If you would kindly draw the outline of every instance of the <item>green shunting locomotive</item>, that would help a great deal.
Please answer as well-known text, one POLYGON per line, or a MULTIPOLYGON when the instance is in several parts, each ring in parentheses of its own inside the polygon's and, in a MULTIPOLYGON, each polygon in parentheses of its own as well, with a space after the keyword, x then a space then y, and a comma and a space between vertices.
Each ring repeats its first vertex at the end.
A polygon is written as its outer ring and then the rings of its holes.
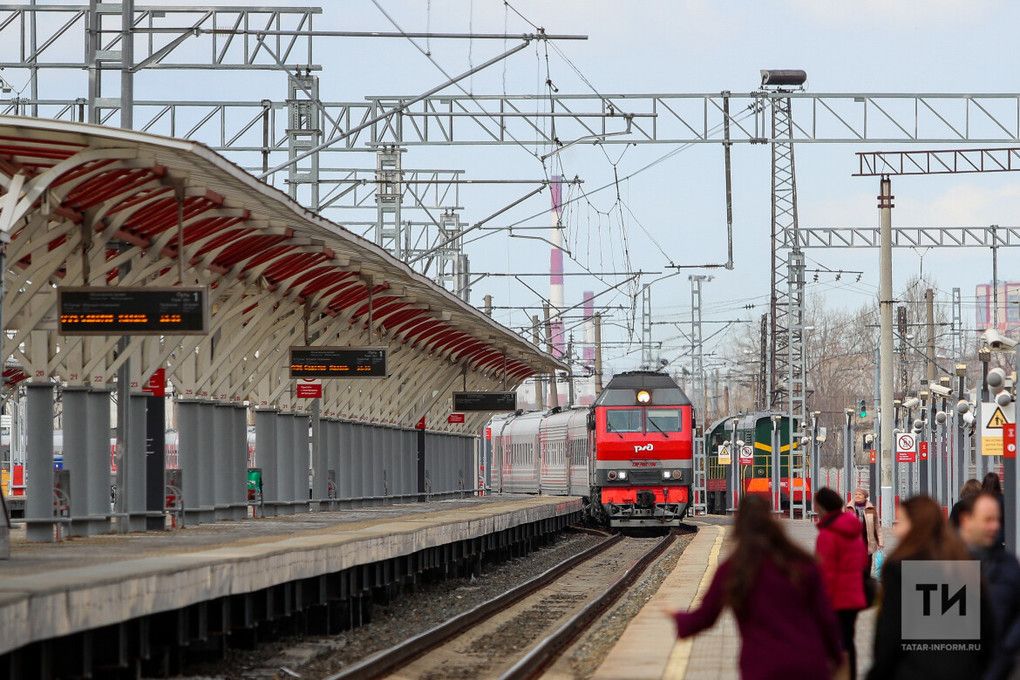
MULTIPOLYGON (((731 494, 731 465, 719 463, 719 448, 724 444, 729 446, 733 438, 733 422, 736 421, 736 440, 752 447, 753 463, 741 465, 738 451, 731 452, 731 464, 739 468, 741 493, 755 493, 770 498, 772 483, 772 453, 774 437, 778 438, 780 455, 779 461, 780 495, 782 507, 789 506, 790 470, 791 457, 789 417, 778 413, 763 411, 726 417, 714 423, 706 436, 706 465, 707 509, 709 513, 724 514, 732 507, 731 494)), ((810 481, 797 478, 794 482, 794 500, 800 502, 805 486, 810 499, 810 481)), ((794 469, 801 465, 800 457, 802 452, 799 440, 795 436, 792 453, 794 469)), ((794 432, 799 431, 799 422, 794 419, 794 432)))

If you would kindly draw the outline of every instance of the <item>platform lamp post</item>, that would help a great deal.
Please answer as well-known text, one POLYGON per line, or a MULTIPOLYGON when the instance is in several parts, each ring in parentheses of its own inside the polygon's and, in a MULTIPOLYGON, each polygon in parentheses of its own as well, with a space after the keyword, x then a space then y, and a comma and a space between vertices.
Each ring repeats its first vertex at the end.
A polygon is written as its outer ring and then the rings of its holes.
POLYGON ((813 506, 813 495, 820 488, 819 484, 820 480, 820 468, 819 464, 820 452, 820 444, 824 442, 824 438, 820 438, 819 431, 818 419, 821 414, 820 410, 811 412, 811 484, 812 504, 811 513, 815 514, 813 506))
MULTIPOLYGON (((921 403, 918 420, 914 423, 915 429, 918 433, 919 450, 917 458, 919 493, 932 496, 930 467, 931 453, 932 427, 928 416, 928 412, 932 402, 929 402, 930 393, 927 389, 923 389, 918 392, 921 403), (928 453, 921 453, 921 448, 928 448, 928 453)), ((928 381, 923 381, 926 388, 928 381)))
POLYGON ((955 439, 954 454, 954 484, 950 484, 950 500, 954 503, 958 500, 957 496, 959 488, 967 477, 967 466, 968 448, 966 448, 966 441, 963 418, 964 411, 960 411, 960 405, 965 404, 967 365, 963 363, 957 363, 954 372, 957 378, 957 405, 953 412, 954 423, 956 426, 953 430, 955 439))
POLYGON ((781 494, 780 485, 781 481, 780 464, 780 454, 781 440, 780 427, 782 415, 774 414, 771 416, 772 424, 772 448, 770 456, 771 485, 772 499, 772 508, 774 513, 781 513, 781 494))
POLYGON ((851 480, 852 474, 853 445, 852 430, 852 423, 854 411, 850 407, 844 410, 845 416, 845 426, 843 440, 844 445, 843 456, 843 467, 845 486, 843 490, 848 502, 852 500, 851 480))
POLYGON ((980 388, 980 396, 977 400, 975 417, 977 422, 976 433, 977 438, 974 450, 974 476, 980 480, 986 473, 981 428, 983 416, 983 404, 989 401, 990 397, 988 381, 989 375, 989 365, 991 357, 991 350, 987 344, 979 349, 978 356, 982 366, 982 374, 980 388))

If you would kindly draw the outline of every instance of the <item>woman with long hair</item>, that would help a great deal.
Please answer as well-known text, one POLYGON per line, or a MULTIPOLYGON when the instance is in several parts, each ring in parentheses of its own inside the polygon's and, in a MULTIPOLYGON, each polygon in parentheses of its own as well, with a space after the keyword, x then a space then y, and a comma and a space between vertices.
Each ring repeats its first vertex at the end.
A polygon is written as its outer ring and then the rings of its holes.
POLYGON ((882 599, 875 626, 873 665, 868 674, 869 680, 884 680, 888 678, 923 678, 927 680, 953 679, 965 677, 981 677, 987 665, 994 633, 986 601, 981 602, 981 639, 973 641, 980 648, 976 650, 941 649, 937 651, 910 647, 904 643, 924 641, 906 639, 902 630, 903 584, 903 562, 940 561, 939 568, 951 568, 954 562, 972 559, 962 541, 946 522, 940 505, 927 496, 916 496, 901 503, 897 510, 897 521, 893 529, 899 543, 884 563, 882 574, 882 599))
POLYGON ((951 527, 955 529, 959 529, 959 515, 967 500, 967 499, 975 497, 982 492, 982 482, 972 478, 967 480, 960 488, 957 501, 953 506, 950 513, 949 519, 951 527))
MULTIPOLYGON (((1004 498, 1001 483, 999 476, 996 472, 988 472, 983 478, 980 490, 993 496, 998 500, 1000 513, 1000 518, 1005 518, 1004 507, 1004 498)), ((1000 524, 1000 529, 998 537, 998 545, 1005 546, 1005 523, 1003 520, 1000 524)))
POLYGON ((844 661, 840 631, 835 616, 826 596, 819 571, 812 556, 792 542, 772 514, 769 502, 756 495, 746 495, 740 503, 731 535, 731 553, 719 565, 700 606, 693 611, 672 613, 679 637, 689 637, 712 626, 725 606, 730 608, 736 617, 742 640, 740 659, 741 676, 744 680, 806 678, 828 678, 844 661))

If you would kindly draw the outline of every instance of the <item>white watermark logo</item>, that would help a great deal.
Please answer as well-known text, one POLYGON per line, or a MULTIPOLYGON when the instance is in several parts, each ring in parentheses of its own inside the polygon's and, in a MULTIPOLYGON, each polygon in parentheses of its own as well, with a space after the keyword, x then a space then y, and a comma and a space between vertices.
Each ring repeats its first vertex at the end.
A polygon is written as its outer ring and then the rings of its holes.
POLYGON ((977 640, 981 638, 980 562, 973 560, 944 561, 932 560, 920 560, 902 562, 902 627, 901 636, 904 641, 977 640))

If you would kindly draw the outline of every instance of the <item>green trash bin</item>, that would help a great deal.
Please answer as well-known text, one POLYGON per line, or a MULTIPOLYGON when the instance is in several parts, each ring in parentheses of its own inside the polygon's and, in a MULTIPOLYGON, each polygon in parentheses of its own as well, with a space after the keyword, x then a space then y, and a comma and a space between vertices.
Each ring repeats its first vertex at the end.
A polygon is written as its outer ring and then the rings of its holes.
POLYGON ((253 502, 261 504, 263 488, 262 472, 261 468, 248 468, 247 485, 247 498, 249 502, 253 502))

